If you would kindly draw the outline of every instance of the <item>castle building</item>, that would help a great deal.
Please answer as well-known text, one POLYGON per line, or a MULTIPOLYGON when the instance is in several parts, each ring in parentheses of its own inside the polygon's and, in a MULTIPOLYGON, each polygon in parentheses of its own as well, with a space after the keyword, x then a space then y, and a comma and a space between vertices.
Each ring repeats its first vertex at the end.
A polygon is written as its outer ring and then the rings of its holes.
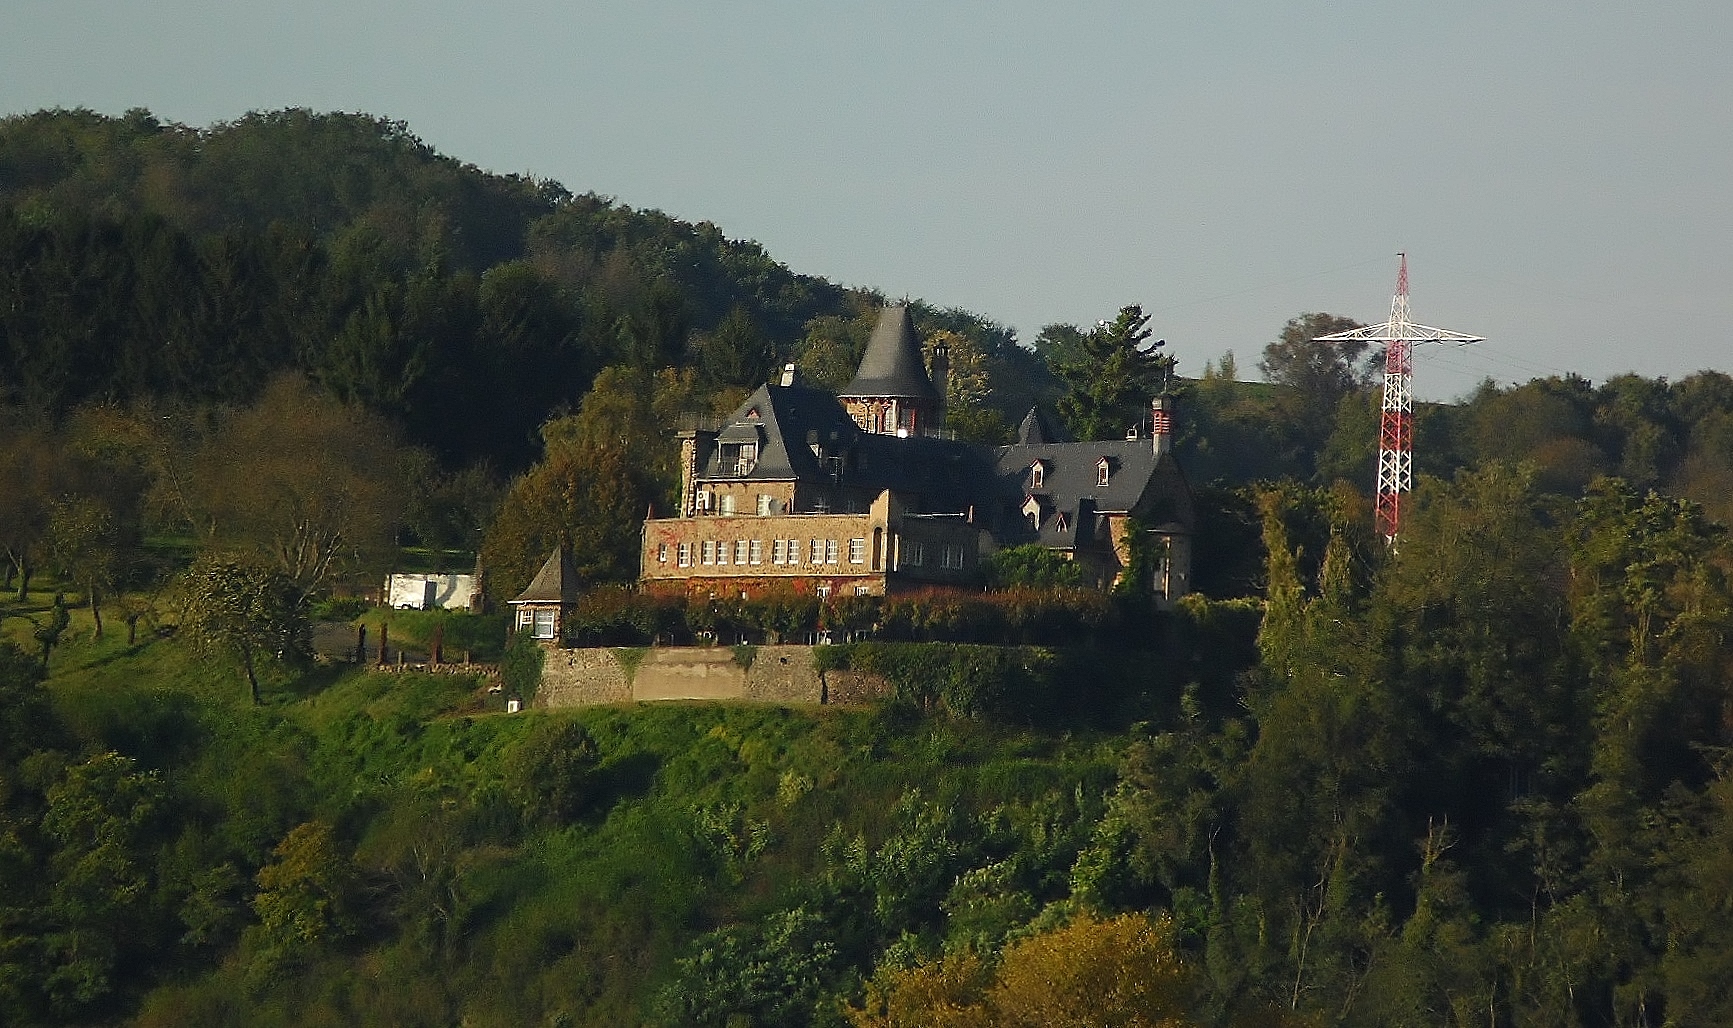
POLYGON ((641 581, 645 589, 748 598, 779 587, 828 596, 881 595, 922 587, 979 585, 985 560, 1000 548, 1036 543, 1079 563, 1085 583, 1102 589, 1116 585, 1131 568, 1135 530, 1147 533, 1149 580, 1142 583, 1164 607, 1188 592, 1195 509, 1191 491, 1171 452, 1171 397, 1154 397, 1149 418, 1117 441, 1071 442, 1032 409, 1013 445, 990 447, 941 438, 944 353, 929 376, 906 306, 884 310, 853 381, 837 395, 797 382, 792 365, 749 396, 722 424, 679 431, 682 478, 679 507, 672 517, 646 519, 642 534, 641 581))

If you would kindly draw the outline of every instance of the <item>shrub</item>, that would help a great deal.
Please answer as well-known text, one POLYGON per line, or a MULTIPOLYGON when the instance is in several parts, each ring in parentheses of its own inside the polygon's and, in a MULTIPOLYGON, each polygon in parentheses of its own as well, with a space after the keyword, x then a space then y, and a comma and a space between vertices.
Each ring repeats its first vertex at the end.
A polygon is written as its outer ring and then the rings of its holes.
POLYGON ((547 720, 538 724, 507 758, 503 769, 506 790, 526 824, 562 824, 573 820, 580 812, 588 796, 589 777, 598 762, 597 745, 582 724, 571 720, 547 720))
POLYGON ((532 698, 541 681, 545 651, 527 632, 519 632, 513 636, 505 651, 500 668, 501 677, 507 694, 519 697, 527 704, 532 698))
POLYGON ((1038 543, 1005 548, 994 553, 987 560, 987 574, 990 584, 999 588, 1026 587, 1075 587, 1081 583, 1081 570, 1079 564, 1038 543))

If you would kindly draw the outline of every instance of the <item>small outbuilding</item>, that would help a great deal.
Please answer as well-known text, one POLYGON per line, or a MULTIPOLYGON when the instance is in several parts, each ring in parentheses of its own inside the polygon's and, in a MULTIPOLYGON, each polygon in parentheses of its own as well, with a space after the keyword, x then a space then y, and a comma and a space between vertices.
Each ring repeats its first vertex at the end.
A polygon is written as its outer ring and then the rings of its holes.
POLYGON ((552 553, 527 588, 508 603, 516 610, 513 622, 516 631, 528 631, 533 639, 557 643, 564 638, 566 624, 578 601, 578 575, 569 552, 562 546, 552 553))
POLYGON ((386 605, 398 609, 472 609, 477 595, 476 576, 469 574, 407 573, 392 573, 385 579, 384 594, 386 605))

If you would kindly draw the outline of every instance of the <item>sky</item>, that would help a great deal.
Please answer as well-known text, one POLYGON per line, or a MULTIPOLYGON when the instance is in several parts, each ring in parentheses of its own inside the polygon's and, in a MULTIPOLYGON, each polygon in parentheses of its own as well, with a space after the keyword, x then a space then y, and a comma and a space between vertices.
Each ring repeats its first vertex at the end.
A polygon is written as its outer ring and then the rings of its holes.
POLYGON ((1733 5, 1721 0, 1580 4, 1526 0, 1295 3, 1025 2, 783 0, 596 2, 409 0, 9 0, 0 39, 0 115, 79 105, 109 114, 146 106, 160 118, 199 127, 281 107, 358 111, 401 120, 438 151, 496 172, 530 174, 752 238, 794 271, 982 314, 1031 339, 1049 322, 1088 324, 1140 303, 1187 376, 1232 350, 1243 378, 1289 317, 1320 310, 1374 322, 1387 318, 1399 250, 1409 255, 1414 320, 1488 338, 1471 348, 1420 347, 1414 388, 1421 398, 1452 399, 1488 377, 1502 385, 1572 371, 1597 381, 1624 371, 1676 379, 1703 368, 1733 370, 1733 60, 1733 5))

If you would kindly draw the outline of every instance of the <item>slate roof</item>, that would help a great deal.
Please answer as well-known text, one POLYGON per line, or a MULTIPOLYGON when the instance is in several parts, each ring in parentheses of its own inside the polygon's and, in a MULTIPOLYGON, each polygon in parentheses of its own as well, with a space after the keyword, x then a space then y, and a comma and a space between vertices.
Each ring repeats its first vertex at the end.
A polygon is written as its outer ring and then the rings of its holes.
POLYGON ((817 441, 827 453, 844 452, 862 432, 830 393, 798 384, 787 386, 768 384, 760 387, 739 406, 717 436, 720 443, 758 442, 757 463, 746 476, 735 475, 731 461, 725 467, 718 447, 709 454, 698 471, 698 478, 724 478, 765 481, 816 480, 826 475, 810 445, 817 441))
POLYGON ((578 602, 578 575, 569 552, 562 545, 552 553, 526 589, 510 602, 514 604, 529 603, 559 603, 563 605, 572 605, 578 602))
POLYGON ((1018 427, 1018 444, 1039 444, 1068 442, 1072 441, 1071 437, 1038 406, 1031 407, 1018 427))
POLYGON ((927 437, 900 437, 862 432, 831 393, 799 385, 785 386, 770 384, 749 395, 716 435, 720 444, 758 442, 758 462, 744 475, 738 475, 732 461, 723 459, 720 445, 706 456, 696 475, 700 480, 836 482, 837 463, 822 466, 812 447, 816 443, 827 458, 841 458, 841 489, 862 507, 885 488, 901 493, 920 512, 962 512, 994 492, 995 473, 989 450, 953 441, 927 437))
POLYGON ((1008 445, 994 449, 999 502, 987 526, 1006 545, 1033 542, 1062 547, 1075 545, 1079 526, 1092 532, 1099 528, 1095 514, 1131 514, 1149 522, 1174 523, 1189 531, 1195 522, 1195 508, 1190 489, 1171 454, 1157 457, 1149 439, 1008 445), (1042 505, 1038 529, 1031 532, 1023 518, 1022 506, 1031 495, 1042 505), (1029 470, 1038 459, 1043 465, 1042 485, 1035 488, 1029 470), (1100 486, 1098 464, 1103 458, 1109 462, 1109 484, 1100 486))
MULTIPOLYGON (((1133 514, 1149 524, 1174 524, 1189 531, 1196 519, 1190 489, 1171 454, 1157 457, 1150 439, 1087 442, 1033 441, 992 448, 931 437, 900 437, 862 432, 830 393, 805 386, 768 384, 751 394, 717 433, 718 444, 698 468, 699 480, 838 482, 834 509, 862 511, 881 490, 891 489, 902 497, 910 514, 976 513, 977 521, 1005 545, 1036 541, 1054 547, 1073 548, 1080 528, 1096 539, 1103 527, 1096 514, 1133 514), (743 476, 721 456, 721 445, 757 442, 757 463, 743 476), (1022 503, 1033 493, 1043 508, 1038 530, 1030 530, 1021 513, 1022 503), (1033 461, 1043 461, 1043 485, 1032 488, 1028 472, 1033 461), (1098 462, 1109 460, 1109 484, 1098 485, 1098 462), (829 460, 822 466, 812 447, 816 442, 829 460)), ((1020 432, 1024 440, 1059 433, 1041 414, 1030 412, 1041 432, 1020 432)))
POLYGON ((879 489, 890 488, 903 496, 910 513, 965 513, 972 507, 986 508, 996 494, 996 473, 989 449, 955 441, 930 437, 901 437, 863 433, 857 443, 848 476, 855 484, 876 494, 879 489))
POLYGON ((884 308, 870 339, 856 376, 838 395, 842 397, 890 397, 916 399, 937 403, 941 399, 926 370, 908 306, 898 305, 884 308))

